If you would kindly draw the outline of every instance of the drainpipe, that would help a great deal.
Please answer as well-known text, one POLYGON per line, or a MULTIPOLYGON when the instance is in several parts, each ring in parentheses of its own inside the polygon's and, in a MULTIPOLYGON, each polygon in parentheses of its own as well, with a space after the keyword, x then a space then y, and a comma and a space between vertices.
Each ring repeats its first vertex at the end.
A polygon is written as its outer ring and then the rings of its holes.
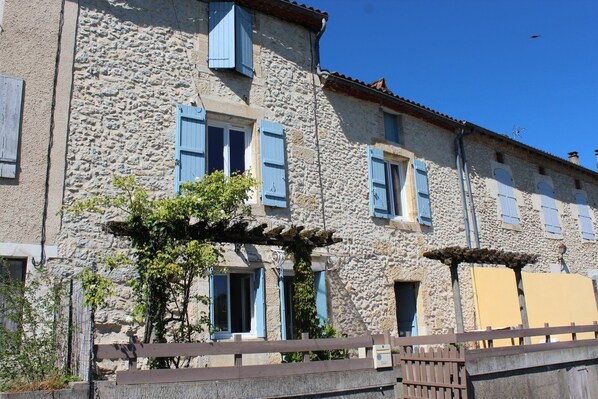
MULTIPOLYGON (((475 207, 472 190, 468 164, 464 148, 463 135, 459 141, 459 145, 462 159, 466 185, 468 194, 472 220, 471 221, 473 228, 475 239, 476 248, 480 248, 480 243, 476 212, 475 207)), ((468 134, 472 134, 471 130, 468 134)))
POLYGON ((323 76, 324 78, 329 74, 328 71, 322 71, 320 65, 320 47, 319 42, 321 37, 325 31, 327 23, 327 22, 326 18, 322 18, 322 26, 319 32, 317 33, 315 43, 315 56, 316 68, 316 72, 318 76, 323 76))
POLYGON ((464 128, 460 128, 460 131, 454 142, 455 152, 455 158, 456 166, 458 174, 458 178, 459 186, 461 194, 463 210, 463 215, 465 227, 465 232, 467 245, 470 249, 472 247, 471 243, 470 230, 468 208, 463 179, 462 158, 462 148, 460 144, 464 135, 466 134, 464 128))

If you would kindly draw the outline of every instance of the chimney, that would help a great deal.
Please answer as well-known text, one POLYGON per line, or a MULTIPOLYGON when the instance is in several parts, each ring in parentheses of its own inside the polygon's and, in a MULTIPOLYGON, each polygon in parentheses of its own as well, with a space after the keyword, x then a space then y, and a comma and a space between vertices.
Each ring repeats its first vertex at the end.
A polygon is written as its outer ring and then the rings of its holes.
POLYGON ((578 153, 577 151, 573 151, 568 153, 569 161, 577 165, 579 165, 579 158, 578 153))

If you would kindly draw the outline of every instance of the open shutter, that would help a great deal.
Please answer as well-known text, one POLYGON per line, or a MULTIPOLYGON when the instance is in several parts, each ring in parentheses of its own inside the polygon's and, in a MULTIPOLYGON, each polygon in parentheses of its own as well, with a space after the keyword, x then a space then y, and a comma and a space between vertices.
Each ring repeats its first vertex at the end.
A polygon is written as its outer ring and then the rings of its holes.
POLYGON ((214 302, 215 304, 214 291, 214 279, 213 270, 214 269, 210 268, 209 277, 209 300, 210 298, 209 307, 209 311, 210 329, 209 327, 210 335, 210 339, 214 340, 215 315, 214 302))
POLYGON ((502 221, 509 224, 519 224, 519 219, 517 209, 517 204, 514 195, 512 178, 510 174, 507 170, 500 168, 496 168, 494 172, 498 187, 498 195, 500 206, 502 221))
POLYGON ((209 2, 209 37, 208 66, 211 68, 235 68, 235 7, 233 2, 209 2))
POLYGON ((578 214, 580 227, 583 238, 589 240, 594 240, 595 236, 593 227, 592 223, 592 219, 590 215, 590 210, 588 204, 587 199, 585 195, 581 193, 576 193, 575 197, 578 209, 578 214))
POLYGON ((415 159, 413 164, 414 168, 416 193, 417 197, 418 215, 418 222, 423 225, 431 226, 431 211, 428 181, 428 176, 425 163, 423 161, 415 159))
POLYGON ((327 298, 327 292, 325 276, 325 271, 321 271, 319 272, 314 272, 315 284, 315 296, 317 316, 320 322, 320 325, 326 324, 328 319, 327 298))
POLYGON ((205 154, 206 132, 206 113, 204 109, 185 105, 177 105, 177 112, 176 117, 177 121, 176 134, 175 175, 175 192, 179 194, 181 184, 185 182, 193 182, 197 179, 203 178, 205 174, 205 154))
POLYGON ((283 125, 265 120, 260 120, 260 145, 262 188, 262 203, 265 205, 284 208, 287 206, 286 175, 285 146, 283 125))
POLYGON ((541 197, 541 205, 544 217, 545 227, 548 232, 556 234, 560 234, 561 230, 558 213, 558 209, 556 207, 556 203, 554 199, 554 193, 552 187, 548 184, 544 182, 540 182, 538 185, 538 189, 541 197))
POLYGON ((236 62, 235 69, 242 74, 252 78, 253 76, 252 29, 252 14, 248 12, 240 7, 236 6, 235 9, 235 20, 236 28, 235 32, 236 42, 236 62))
POLYGON ((369 146, 368 149, 369 195, 370 201, 370 215, 372 216, 386 218, 390 218, 389 206, 387 198, 386 180, 384 158, 383 151, 379 149, 369 146))
POLYGON ((265 287, 264 268, 257 268, 254 273, 255 273, 254 287, 255 291, 255 309, 256 323, 257 337, 263 338, 266 337, 266 329, 265 306, 265 287))
POLYGON ((0 75, 0 177, 5 178, 16 178, 16 173, 18 146, 20 133, 23 89, 23 79, 0 75))
POLYGON ((282 267, 279 270, 278 282, 279 286, 280 315, 281 333, 281 340, 287 340, 286 327, 286 307, 285 296, 284 271, 282 267))

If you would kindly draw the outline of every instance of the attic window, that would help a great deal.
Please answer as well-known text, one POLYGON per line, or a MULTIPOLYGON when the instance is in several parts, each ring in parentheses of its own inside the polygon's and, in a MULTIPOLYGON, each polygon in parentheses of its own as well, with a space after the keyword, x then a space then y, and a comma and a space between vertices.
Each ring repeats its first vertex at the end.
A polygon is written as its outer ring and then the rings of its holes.
POLYGON ((498 150, 495 155, 496 155, 496 162, 503 164, 504 164, 504 157, 502 152, 498 152, 498 150))
POLYGON ((546 175, 546 172, 544 167, 543 166, 539 166, 538 169, 538 173, 541 175, 546 175))
POLYGON ((252 29, 252 14, 231 2, 209 2, 209 39, 208 64, 209 68, 218 69, 233 69, 246 76, 253 78, 252 29))
POLYGON ((579 179, 575 179, 574 181, 575 185, 575 187, 577 190, 581 190, 582 188, 582 187, 581 183, 579 179))

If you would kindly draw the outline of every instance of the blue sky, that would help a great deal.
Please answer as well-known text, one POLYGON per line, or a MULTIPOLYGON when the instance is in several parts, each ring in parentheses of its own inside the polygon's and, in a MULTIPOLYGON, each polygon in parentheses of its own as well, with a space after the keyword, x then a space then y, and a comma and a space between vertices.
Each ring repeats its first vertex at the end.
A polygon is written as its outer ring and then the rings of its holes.
POLYGON ((322 67, 368 82, 385 77, 389 88, 397 94, 459 119, 464 119, 499 133, 511 135, 514 130, 521 130, 518 140, 566 159, 568 151, 578 150, 583 166, 596 171, 594 150, 598 148, 598 0, 449 0, 303 0, 305 4, 329 12, 329 22, 321 43, 322 67), (541 35, 534 40, 530 35, 541 35))

